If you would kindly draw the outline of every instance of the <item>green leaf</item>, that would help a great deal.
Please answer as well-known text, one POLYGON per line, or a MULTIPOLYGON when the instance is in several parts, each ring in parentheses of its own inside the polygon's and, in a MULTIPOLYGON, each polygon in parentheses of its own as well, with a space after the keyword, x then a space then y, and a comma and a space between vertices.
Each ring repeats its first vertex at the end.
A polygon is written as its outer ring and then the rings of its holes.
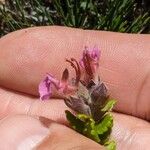
POLYGON ((95 127, 95 129, 99 135, 102 134, 103 134, 108 131, 108 130, 112 128, 113 124, 113 118, 111 114, 106 114, 102 120, 101 119, 100 123, 98 123, 95 127))
POLYGON ((71 113, 70 111, 66 110, 65 113, 66 113, 66 117, 69 122, 71 125, 77 132, 82 133, 83 133, 83 131, 85 127, 85 123, 71 113))
POLYGON ((105 106, 100 110, 106 112, 108 111, 111 111, 114 106, 116 102, 116 100, 111 99, 113 100, 108 100, 108 101, 105 106))
POLYGON ((95 140, 94 141, 99 143, 100 141, 99 135, 98 134, 95 130, 91 130, 90 135, 89 135, 91 139, 95 140))
POLYGON ((78 114, 77 117, 84 122, 89 122, 95 124, 95 121, 89 116, 85 114, 78 114))
POLYGON ((105 143, 104 146, 105 146, 107 150, 116 150, 116 145, 115 141, 109 141, 105 143))
POLYGON ((96 130, 95 129, 95 122, 91 117, 84 114, 78 114, 78 118, 82 120, 82 122, 83 120, 85 124, 83 134, 87 137, 97 142, 100 142, 100 139, 98 134, 96 130))

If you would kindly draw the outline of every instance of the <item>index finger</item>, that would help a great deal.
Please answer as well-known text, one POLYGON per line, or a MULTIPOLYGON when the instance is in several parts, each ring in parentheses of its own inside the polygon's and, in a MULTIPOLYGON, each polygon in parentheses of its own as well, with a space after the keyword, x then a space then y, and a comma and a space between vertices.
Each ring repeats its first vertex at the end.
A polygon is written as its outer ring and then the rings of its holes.
POLYGON ((75 57, 76 59, 80 58, 82 51, 85 45, 91 47, 96 45, 101 49, 102 53, 100 62, 100 66, 99 73, 102 80, 106 83, 109 88, 112 97, 118 100, 116 108, 117 111, 126 113, 134 115, 143 118, 150 120, 150 102, 148 98, 150 97, 150 93, 148 92, 150 80, 149 68, 150 66, 150 52, 149 35, 136 35, 116 33, 109 32, 95 31, 87 31, 76 29, 60 27, 39 27, 37 28, 32 28, 19 31, 10 34, 0 39, 0 47, 1 51, 0 58, 0 84, 5 87, 13 89, 19 91, 32 94, 37 95, 38 84, 46 72, 50 72, 55 76, 59 78, 64 68, 68 65, 64 62, 65 58, 75 57))

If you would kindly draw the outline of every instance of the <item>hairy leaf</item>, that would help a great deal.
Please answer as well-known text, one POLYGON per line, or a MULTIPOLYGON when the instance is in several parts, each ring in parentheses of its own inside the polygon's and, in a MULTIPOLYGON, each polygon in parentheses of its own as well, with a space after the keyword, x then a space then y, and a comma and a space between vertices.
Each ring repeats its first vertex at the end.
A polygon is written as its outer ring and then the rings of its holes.
POLYGON ((105 143, 104 146, 105 146, 107 150, 116 150, 116 145, 115 141, 109 141, 105 143))
POLYGON ((84 114, 78 114, 78 118, 82 120, 85 124, 85 125, 83 133, 85 136, 90 138, 91 139, 92 139, 97 142, 100 142, 100 139, 98 134, 96 130, 95 129, 95 122, 91 117, 84 114))
POLYGON ((95 126, 95 130, 96 130, 98 134, 103 134, 109 130, 111 127, 112 129, 113 123, 113 118, 111 114, 106 114, 100 122, 95 126))
POLYGON ((102 111, 106 111, 104 112, 108 111, 111 111, 115 104, 116 104, 116 100, 112 99, 110 101, 109 99, 105 106, 100 110, 102 111))
POLYGON ((65 113, 66 113, 66 117, 69 122, 71 125, 77 132, 82 133, 83 133, 83 131, 85 127, 85 125, 83 121, 82 121, 71 113, 70 111, 66 110, 65 113))

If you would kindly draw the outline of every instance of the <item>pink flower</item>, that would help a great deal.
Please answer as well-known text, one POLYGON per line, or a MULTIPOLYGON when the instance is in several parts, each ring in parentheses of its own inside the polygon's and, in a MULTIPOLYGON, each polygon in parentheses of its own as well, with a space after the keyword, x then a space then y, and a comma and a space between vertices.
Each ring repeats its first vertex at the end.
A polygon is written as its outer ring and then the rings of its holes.
POLYGON ((47 74, 45 78, 39 85, 39 89, 40 99, 43 100, 49 99, 52 95, 52 89, 53 87, 56 88, 57 92, 62 95, 65 94, 67 94, 75 91, 76 89, 77 88, 68 84, 69 73, 67 69, 65 69, 63 73, 62 78, 61 80, 58 80, 51 75, 49 74, 47 74))
POLYGON ((81 60, 80 59, 80 63, 81 67, 85 69, 86 75, 87 73, 89 77, 93 79, 95 75, 95 73, 96 73, 99 66, 100 52, 100 50, 96 47, 95 47, 91 50, 89 50, 86 46, 85 49, 83 52, 83 56, 81 60))
POLYGON ((80 66, 81 65, 85 70, 85 81, 87 81, 87 86, 88 84, 88 83, 92 78, 93 80, 97 77, 96 73, 99 65, 100 52, 99 49, 96 47, 95 47, 91 50, 89 50, 86 46, 85 49, 83 52, 83 57, 80 62, 80 64, 75 60, 77 59, 71 58, 69 61, 68 59, 66 60, 74 69, 76 73, 76 77, 74 80, 74 84, 72 81, 72 84, 69 84, 69 73, 67 69, 64 70, 61 80, 58 80, 51 75, 49 74, 47 74, 44 80, 39 84, 39 88, 40 98, 42 100, 48 99, 52 96, 53 92, 52 93, 53 89, 56 89, 57 94, 61 96, 63 98, 70 94, 74 93, 77 90, 79 82, 82 80, 80 80, 81 76, 80 66))
POLYGON ((50 74, 47 74, 44 80, 40 82, 42 83, 39 84, 39 89, 40 99, 42 100, 49 99, 51 97, 52 91, 52 83, 54 82, 58 82, 56 81, 54 81, 53 75, 52 77, 50 74))

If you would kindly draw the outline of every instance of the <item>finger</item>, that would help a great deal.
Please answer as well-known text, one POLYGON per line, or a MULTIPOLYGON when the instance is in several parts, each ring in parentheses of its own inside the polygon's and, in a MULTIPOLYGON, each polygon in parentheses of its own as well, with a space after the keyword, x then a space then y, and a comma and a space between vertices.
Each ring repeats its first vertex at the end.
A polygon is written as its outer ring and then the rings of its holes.
MULTIPOLYGON (((116 113, 113 113, 114 120, 114 124, 112 132, 111 139, 116 141, 118 150, 127 150, 125 149, 134 150, 140 150, 142 149, 147 150, 149 149, 148 145, 150 137, 150 124, 147 122, 143 120, 139 119, 135 117, 130 116, 116 113)), ((40 146, 41 150, 46 144, 48 149, 48 146, 53 144, 51 137, 51 135, 46 138, 45 139, 40 146)), ((50 126, 50 130, 51 128, 51 121, 48 121, 48 119, 42 119, 42 122, 47 125, 45 126, 50 126)), ((64 137, 64 132, 67 133, 64 131, 61 136, 58 136, 58 139, 61 139, 64 137)), ((56 128, 56 132, 60 130, 56 128)), ((54 135, 55 140, 57 140, 57 137, 56 139, 54 135)), ((59 129, 62 128, 58 126, 59 129)), ((85 149, 86 147, 85 148, 81 148, 81 149, 85 149)), ((63 145, 63 141, 61 144, 63 145)), ((68 138, 71 137, 70 135, 68 138)), ((56 127, 57 127, 57 126, 53 126, 56 127)), ((60 133, 62 132, 58 132, 60 133)), ((73 139, 72 137, 71 139, 73 139)), ((59 144, 59 140, 58 141, 59 144)), ((90 149, 92 149, 91 147, 90 149)))
POLYGON ((143 120, 138 118, 122 114, 115 113, 113 114, 114 118, 114 124, 112 133, 112 137, 116 140, 117 144, 117 149, 120 150, 144 150, 142 149, 147 150, 149 149, 148 145, 150 137, 150 126, 149 122, 143 120))
POLYGON ((28 116, 18 115, 15 116, 7 117, 0 122, 0 130, 1 134, 0 145, 0 149, 10 150, 30 150, 37 145, 38 145, 36 149, 42 149, 40 150, 49 149, 58 150, 62 149, 66 150, 73 149, 84 149, 86 148, 90 150, 91 149, 100 150, 98 149, 103 149, 101 146, 91 140, 86 138, 87 137, 82 136, 76 132, 62 125, 61 125, 51 122, 49 129, 43 126, 39 120, 28 116), (40 142, 40 146, 38 143, 40 142), (42 139, 45 138, 44 140, 42 139))
MULTIPOLYGON (((149 146, 150 132, 150 124, 147 122, 143 120, 133 117, 125 115, 115 113, 114 116, 115 121, 114 124, 112 135, 112 139, 116 141, 117 143, 117 149, 120 150, 140 150, 144 149, 145 150, 149 150, 148 144, 149 146)), ((90 141, 90 140, 86 142, 82 136, 79 137, 77 133, 75 136, 75 133, 64 126, 56 124, 51 125, 49 122, 50 130, 50 131, 54 131, 49 134, 38 147, 37 150, 44 149, 54 149, 58 150, 62 148, 67 149, 72 148, 77 149, 88 149, 89 147, 89 150, 94 149, 100 149, 100 147, 95 147, 94 142, 93 145, 90 141)))
POLYGON ((83 49, 85 45, 93 47, 93 45, 97 45, 101 49, 102 53, 100 64, 100 68, 99 72, 102 80, 108 85, 112 97, 118 100, 116 108, 117 111, 126 113, 143 118, 149 120, 150 118, 150 103, 149 99, 150 95, 149 91, 150 79, 149 69, 150 65, 150 52, 149 35, 136 35, 116 33, 95 31, 87 31, 75 29, 60 27, 43 27, 39 28, 32 28, 19 31, 8 35, 0 39, 0 47, 1 51, 0 60, 0 84, 7 87, 20 91, 33 94, 37 94, 38 85, 40 81, 47 71, 59 78, 61 74, 63 69, 67 66, 64 62, 64 58, 69 58, 73 56, 78 59, 80 58, 83 49))
POLYGON ((25 95, 25 94, 23 95, 17 92, 13 92, 5 89, 0 88, 0 101, 1 99, 0 106, 0 119, 1 119, 7 116, 18 114, 22 114, 34 116, 41 116, 46 117, 60 123, 66 123, 65 110, 70 110, 65 104, 63 100, 57 100, 52 99, 49 101, 41 101, 37 98, 25 95))
POLYGON ((84 150, 82 149, 91 150, 104 150, 104 148, 95 142, 81 135, 65 126, 58 124, 51 124, 49 128, 50 130, 50 134, 34 149, 39 150, 44 150, 48 149, 59 150, 65 149, 63 150, 84 150))
MULTIPOLYGON (((137 118, 129 116, 118 114, 114 114, 115 120, 114 126, 113 129, 113 136, 117 141, 119 149, 122 149, 122 147, 126 147, 125 149, 134 149, 138 150, 143 149, 147 150, 147 144, 150 138, 150 124, 147 122, 137 118)), ((60 100, 56 100, 46 101, 42 102, 38 100, 35 100, 27 99, 27 97, 20 96, 20 97, 21 98, 17 99, 18 94, 14 95, 8 95, 11 103, 13 100, 17 100, 8 106, 12 106, 8 110, 6 106, 5 112, 6 110, 8 115, 9 114, 26 114, 31 115, 42 116, 61 123, 66 123, 65 115, 64 112, 67 108, 64 104, 64 102, 60 100), (31 102, 35 102, 31 104, 30 106, 31 102), (21 108, 19 105, 21 104, 21 108), (20 100, 21 103, 19 103, 20 100), (30 105, 29 102, 28 101, 30 101, 30 105), (16 109, 11 109, 14 108, 16 109), (24 109, 27 108, 29 109, 24 109)), ((13 121, 16 122, 18 126, 19 125, 21 124, 17 121, 13 121)), ((0 108, 1 112, 4 108, 0 108)), ((10 130, 8 130, 8 125, 7 128, 6 128, 10 133, 10 130)), ((11 124, 15 126, 15 124, 11 123, 11 124)), ((11 131, 16 131, 12 129, 11 129, 11 131)), ((0 139, 3 139, 2 135, 0 139)), ((1 103, 5 102, 5 98, 3 102, 1 103)), ((1 92, 4 93, 4 92, 5 91, 1 92)))
POLYGON ((7 117, 0 121, 0 130, 1 134, 0 143, 0 149, 3 150, 30 150, 34 147, 43 139, 44 139, 49 132, 49 130, 41 124, 38 119, 27 116, 21 115, 14 115, 16 116, 7 117))
MULTIPOLYGON (((0 121, 0 131, 1 135, 0 144, 0 149, 4 149, 7 150, 12 149, 17 149, 17 148, 22 150, 23 148, 27 150, 33 148, 36 144, 44 147, 43 142, 47 146, 57 146, 54 148, 59 148, 60 144, 62 149, 65 145, 67 146, 74 144, 74 146, 83 146, 77 144, 81 143, 83 144, 87 142, 85 138, 81 139, 78 135, 78 138, 70 138, 74 133, 64 126, 60 125, 58 125, 55 123, 50 122, 48 131, 45 126, 35 118, 32 118, 28 116, 21 115, 17 115, 15 116, 11 116, 4 119, 0 121), (81 140, 76 144, 78 145, 75 144, 78 140, 79 139, 81 140)), ((112 136, 117 142, 117 149, 120 150, 127 150, 125 149, 134 150, 142 150, 140 149, 149 150, 150 127, 149 123, 145 121, 138 119, 134 117, 123 115, 114 114, 115 120, 115 124, 114 124, 112 136)), ((87 145, 89 144, 88 142, 87 145)))

